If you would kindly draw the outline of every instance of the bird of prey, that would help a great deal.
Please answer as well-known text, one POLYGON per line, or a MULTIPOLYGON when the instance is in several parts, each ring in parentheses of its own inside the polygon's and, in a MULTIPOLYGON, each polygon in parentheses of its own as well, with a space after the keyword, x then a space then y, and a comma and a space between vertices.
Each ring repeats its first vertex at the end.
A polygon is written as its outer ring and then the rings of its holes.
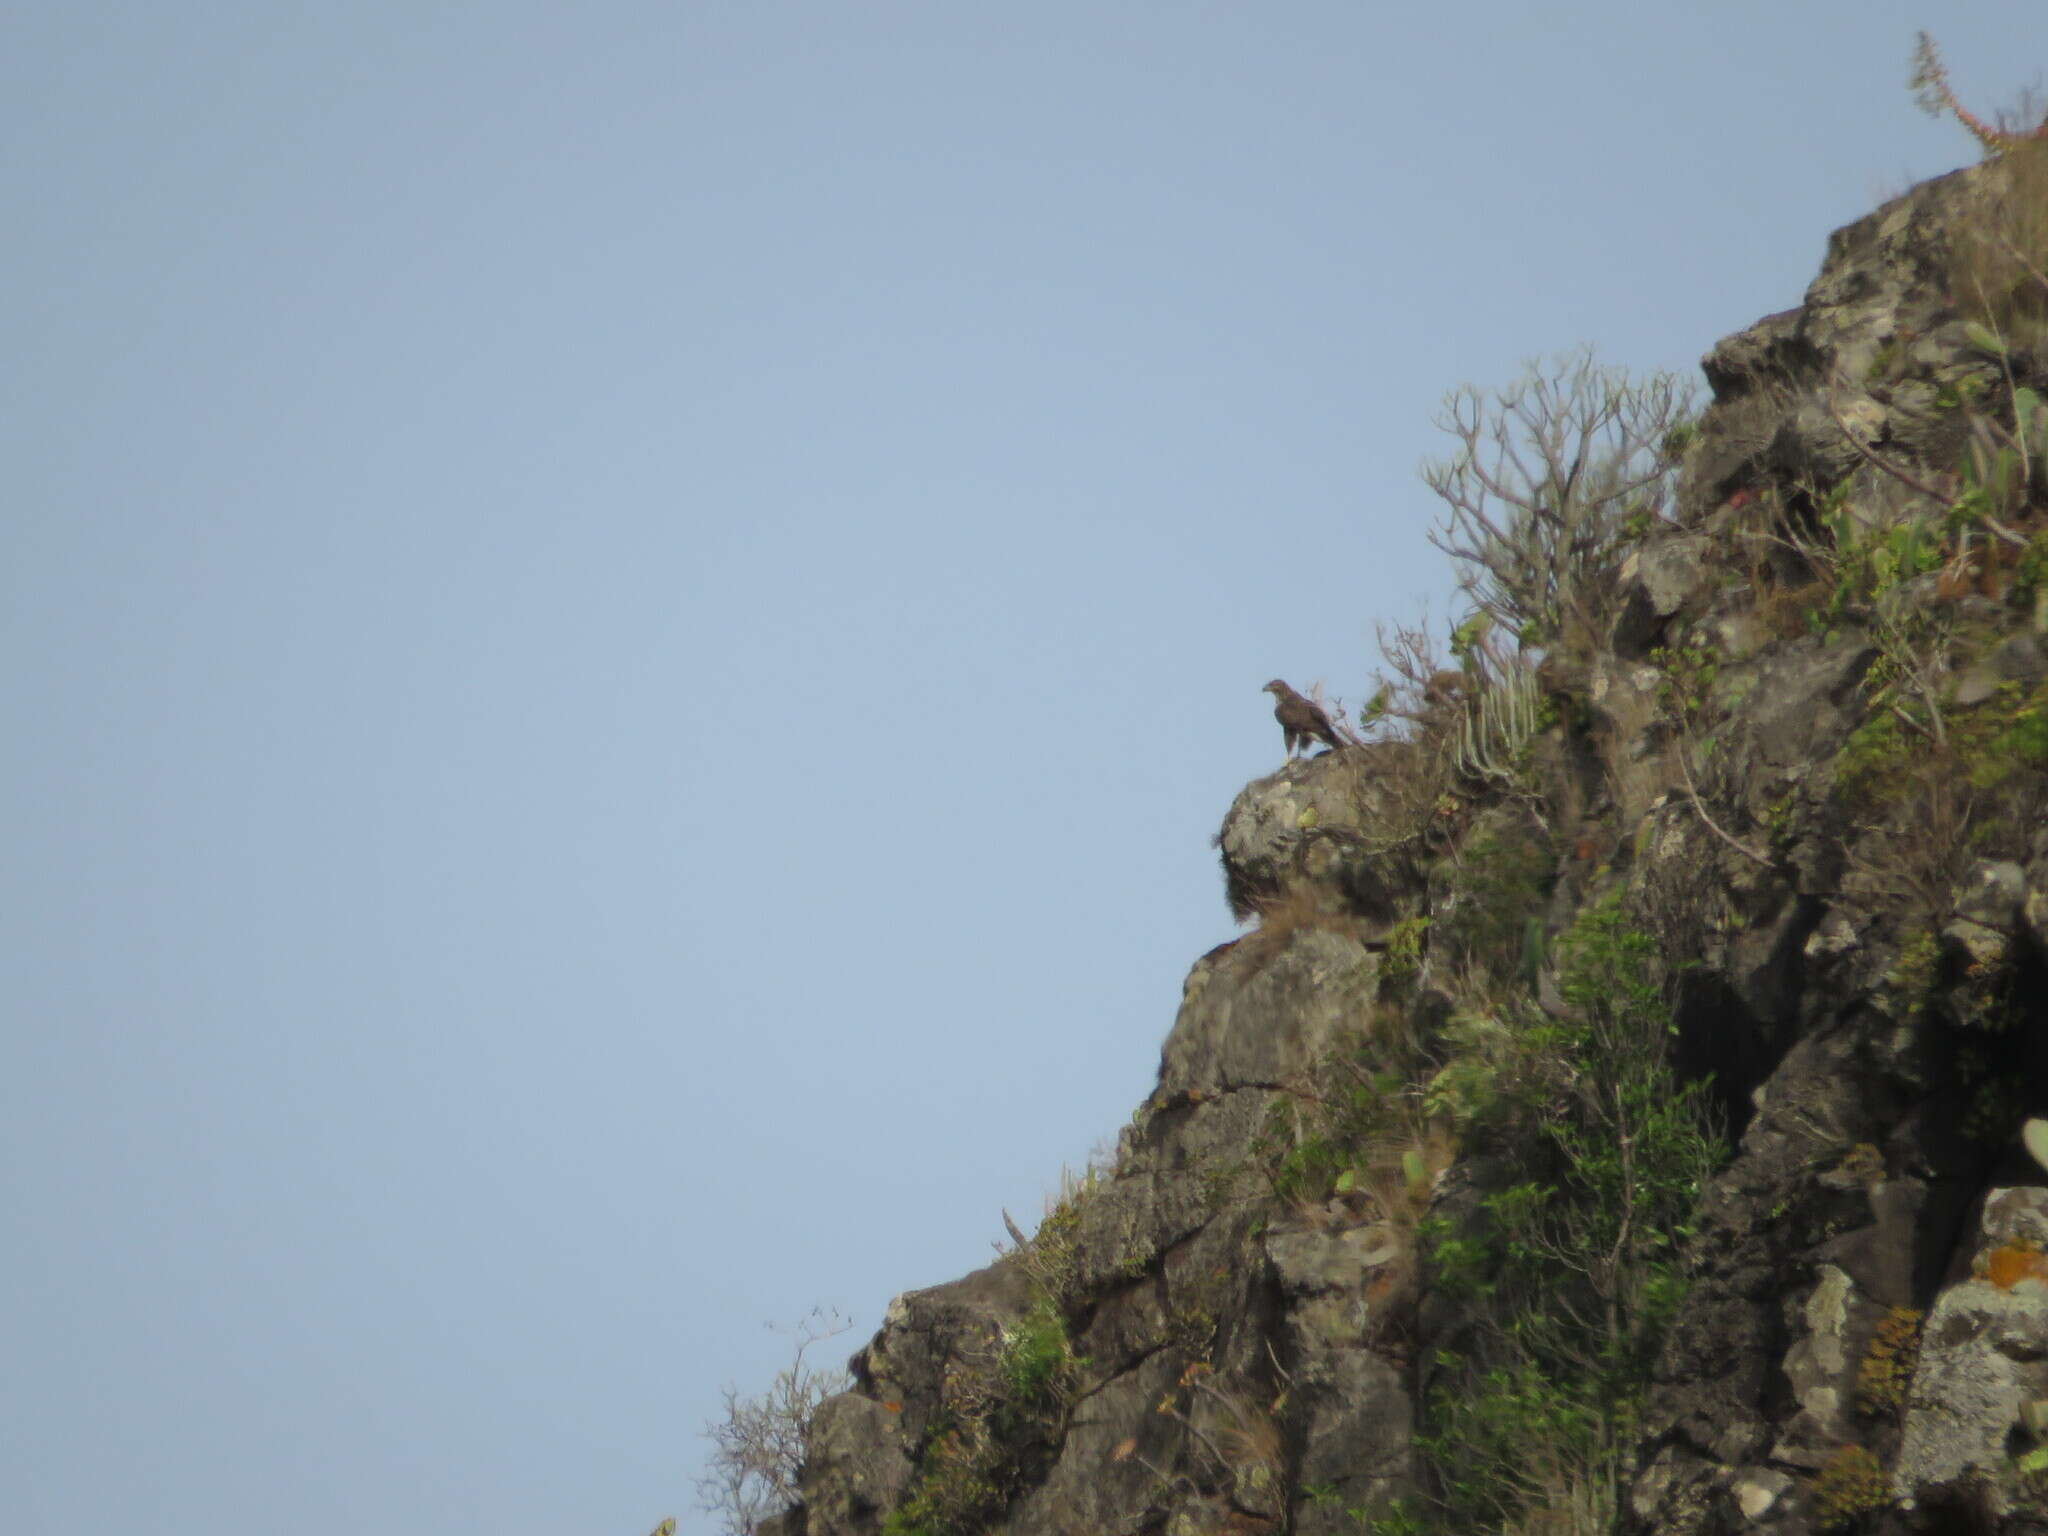
POLYGON ((1325 711, 1311 700, 1298 693, 1282 680, 1274 679, 1262 689, 1275 695, 1274 715, 1283 730, 1290 757, 1300 748, 1318 740, 1334 750, 1342 745, 1325 711))

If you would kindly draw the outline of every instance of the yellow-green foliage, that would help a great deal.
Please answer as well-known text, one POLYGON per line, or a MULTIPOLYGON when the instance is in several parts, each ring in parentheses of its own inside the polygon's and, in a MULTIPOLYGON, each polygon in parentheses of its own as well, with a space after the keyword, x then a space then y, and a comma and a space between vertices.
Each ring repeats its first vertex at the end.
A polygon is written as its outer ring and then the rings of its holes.
MULTIPOLYGON (((1305 1079, 1270 1095, 1264 1126, 1254 1144, 1254 1168, 1265 1175, 1274 1196, 1287 1205, 1320 1206, 1336 1194, 1377 1205, 1385 1218, 1404 1224, 1412 1217, 1412 1185, 1424 1184, 1449 1160, 1451 1145, 1424 1107, 1420 1082, 1433 1060, 1410 1030, 1405 1012, 1383 1001, 1363 1026, 1339 1032, 1318 1055, 1305 1079)), ((1420 921, 1396 927, 1397 940, 1403 928, 1419 941, 1420 921)))
POLYGON ((1878 1322, 1859 1367, 1857 1381, 1857 1405, 1860 1412, 1872 1416, 1889 1416, 1899 1412, 1917 1360, 1923 1312, 1908 1307, 1894 1307, 1878 1322))
POLYGON ((1028 1243, 1018 1249, 1019 1260, 1038 1293, 1062 1309, 1072 1304, 1079 1281, 1078 1241, 1082 1209, 1098 1190, 1101 1174, 1092 1164, 1078 1177, 1063 1171, 1059 1196, 1028 1243))
POLYGON ((1451 1058, 1429 1078, 1424 1088, 1423 1108, 1430 1117, 1446 1119, 1458 1133, 1489 1116, 1499 1099, 1498 1077, 1503 1065, 1511 1061, 1517 1045, 1512 1029, 1490 1013, 1467 1012, 1454 1015, 1443 1031, 1445 1045, 1451 1058))
POLYGON ((918 1475, 910 1494, 884 1521, 884 1536, 965 1536, 988 1525, 1014 1491, 1029 1443, 1056 1429, 1082 1361, 1072 1351, 1064 1318, 1048 1297, 1042 1296, 1025 1315, 1004 1327, 993 1355, 957 1363, 947 1372, 939 1409, 927 1431, 918 1459, 918 1475))
POLYGON ((1889 1482, 1876 1455, 1860 1445, 1843 1445, 1822 1468, 1813 1486, 1813 1516, 1815 1528, 1822 1531, 1840 1530, 1886 1507, 1890 1501, 1889 1482))
POLYGON ((2034 534, 2017 560, 2015 567, 2015 581, 2025 591, 2037 592, 2048 585, 2048 532, 2034 534))
POLYGON ((1411 915, 1395 922, 1385 937, 1382 953, 1380 974, 1383 987, 1392 988, 1405 986, 1413 981, 1419 971, 1425 950, 1429 919, 1426 915, 1411 915))
POLYGON ((2017 684, 2006 684, 1981 703, 1965 708, 1945 707, 1942 722, 1944 743, 1936 746, 1924 702, 1892 698, 1880 688, 1871 716, 1849 737, 1836 761, 1837 787, 1849 801, 1882 806, 1896 803, 1922 784, 1930 764, 1946 778, 1961 781, 1980 791, 2000 789, 2021 772, 2048 770, 2048 685, 2028 691, 2017 684), (1913 720, 1908 724, 1891 706, 1895 701, 1913 720))
POLYGON ((1717 648, 1708 644, 1652 649, 1650 661, 1661 673, 1658 693, 1659 701, 1669 716, 1682 727, 1695 724, 1709 701, 1722 659, 1717 648))
POLYGON ((1940 946, 1937 936, 1931 929, 1921 929, 1903 943, 1893 964, 1885 979, 1888 985, 1914 1004, 1924 1004, 1934 991, 1939 974, 1940 946))

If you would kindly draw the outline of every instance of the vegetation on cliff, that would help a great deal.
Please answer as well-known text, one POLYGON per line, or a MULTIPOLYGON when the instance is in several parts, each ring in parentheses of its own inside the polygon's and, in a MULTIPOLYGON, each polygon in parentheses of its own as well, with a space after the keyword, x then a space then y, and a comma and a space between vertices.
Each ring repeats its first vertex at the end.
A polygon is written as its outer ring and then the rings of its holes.
MULTIPOLYGON (((821 1411, 785 1536, 966 1536, 981 1531, 1345 1532, 1694 1530, 1769 1514, 1792 1530, 1854 1529, 1906 1497, 2005 1516, 2039 1495, 2008 1447, 2022 1420, 2002 1407, 1964 1429, 1940 1382, 2032 1285, 2048 1210, 1995 1198, 2020 1119, 2048 1104, 2048 848, 2037 847, 2048 775, 2048 137, 2002 131, 1993 162, 1919 190, 1837 236, 1804 311, 1768 319, 1708 356, 1714 401, 1700 413, 1678 379, 1632 380, 1577 353, 1493 395, 1459 391, 1443 416, 1457 451, 1427 471, 1472 608, 1441 642, 1422 624, 1384 630, 1379 680, 1341 747, 1249 785, 1219 834, 1231 908, 1258 926, 1197 964, 1154 1091, 1108 1158, 989 1271, 897 1301, 836 1412, 821 1411), (1949 1275, 1979 1205, 1983 1243, 1967 1293, 1949 1275)), ((1999 1356, 2016 1400, 2048 1400, 2035 1354, 1999 1356)), ((735 1533, 757 1512, 724 1505, 735 1533)))

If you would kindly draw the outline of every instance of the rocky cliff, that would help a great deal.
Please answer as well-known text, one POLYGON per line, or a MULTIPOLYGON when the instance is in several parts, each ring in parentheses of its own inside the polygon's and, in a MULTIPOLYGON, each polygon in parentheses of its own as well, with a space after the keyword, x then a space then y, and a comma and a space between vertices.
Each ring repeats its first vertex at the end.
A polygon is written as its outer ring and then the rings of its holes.
POLYGON ((1412 635, 1356 744, 1289 765, 1240 792, 1218 836, 1230 901, 1258 926, 1194 963, 1153 1091, 1122 1133, 1114 1163, 1075 1181, 1032 1236, 978 1274, 901 1297, 810 1426, 801 1500, 772 1536, 1251 1532, 2021 1530, 2048 1522, 2047 1172, 2022 1149, 2024 1122, 2048 1111, 2048 679, 2048 160, 2016 153, 1920 187, 1834 236, 1805 302, 1718 344, 1703 361, 1712 402, 1629 463, 1582 464, 1530 492, 1466 557, 1498 623, 1463 625, 1444 669, 1412 635))

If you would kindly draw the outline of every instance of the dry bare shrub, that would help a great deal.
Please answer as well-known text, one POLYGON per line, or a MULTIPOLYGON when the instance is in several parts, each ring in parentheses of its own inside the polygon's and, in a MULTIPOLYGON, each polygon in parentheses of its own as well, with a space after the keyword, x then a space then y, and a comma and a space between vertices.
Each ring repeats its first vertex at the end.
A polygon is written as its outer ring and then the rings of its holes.
POLYGON ((1381 661, 1374 677, 1378 688, 1366 710, 1366 726, 1381 739, 1411 739, 1424 734, 1442 735, 1472 689, 1472 680, 1462 671, 1451 668, 1425 623, 1403 624, 1375 623, 1375 638, 1381 661))
POLYGON ((1884 820, 1863 827, 1861 836, 1844 850, 1850 874, 1843 884, 1843 895, 1866 902, 1901 905, 1912 918, 1924 923, 1946 919, 1957 888, 1975 859, 1969 836, 1975 815, 1977 794, 1951 754, 1936 751, 1910 764, 1889 791, 1899 797, 1884 820))
POLYGON ((1659 372, 1639 382, 1582 351, 1546 363, 1531 362, 1521 379, 1488 397, 1469 385, 1448 395, 1437 423, 1460 443, 1452 458, 1424 465, 1423 478, 1448 509, 1430 540, 1461 564, 1461 584, 1479 610, 1522 645, 1590 652, 1613 608, 1619 566, 1631 542, 1668 515, 1679 463, 1677 448, 1692 414, 1692 385, 1675 373, 1659 372))
POLYGON ((806 1363, 806 1353, 815 1345, 846 1331, 852 1324, 837 1312, 817 1307, 789 1332, 795 1341, 792 1362, 759 1397, 742 1398, 732 1386, 725 1389, 726 1417, 706 1425, 703 1435, 713 1443, 706 1473, 696 1481, 700 1509, 719 1518, 725 1536, 750 1536, 759 1523, 792 1507, 798 1500, 808 1427, 817 1408, 827 1399, 850 1389, 852 1382, 844 1371, 820 1369, 806 1363))
POLYGON ((1165 1398, 1159 1411, 1178 1422, 1211 1458, 1237 1501, 1253 1508, 1277 1503, 1283 1486, 1285 1455, 1282 1433, 1271 1411, 1255 1399, 1248 1387, 1222 1382, 1207 1361, 1190 1362, 1179 1378, 1175 1394, 1165 1398), (1178 1399, 1178 1391, 1190 1393, 1184 1408, 1178 1399))

